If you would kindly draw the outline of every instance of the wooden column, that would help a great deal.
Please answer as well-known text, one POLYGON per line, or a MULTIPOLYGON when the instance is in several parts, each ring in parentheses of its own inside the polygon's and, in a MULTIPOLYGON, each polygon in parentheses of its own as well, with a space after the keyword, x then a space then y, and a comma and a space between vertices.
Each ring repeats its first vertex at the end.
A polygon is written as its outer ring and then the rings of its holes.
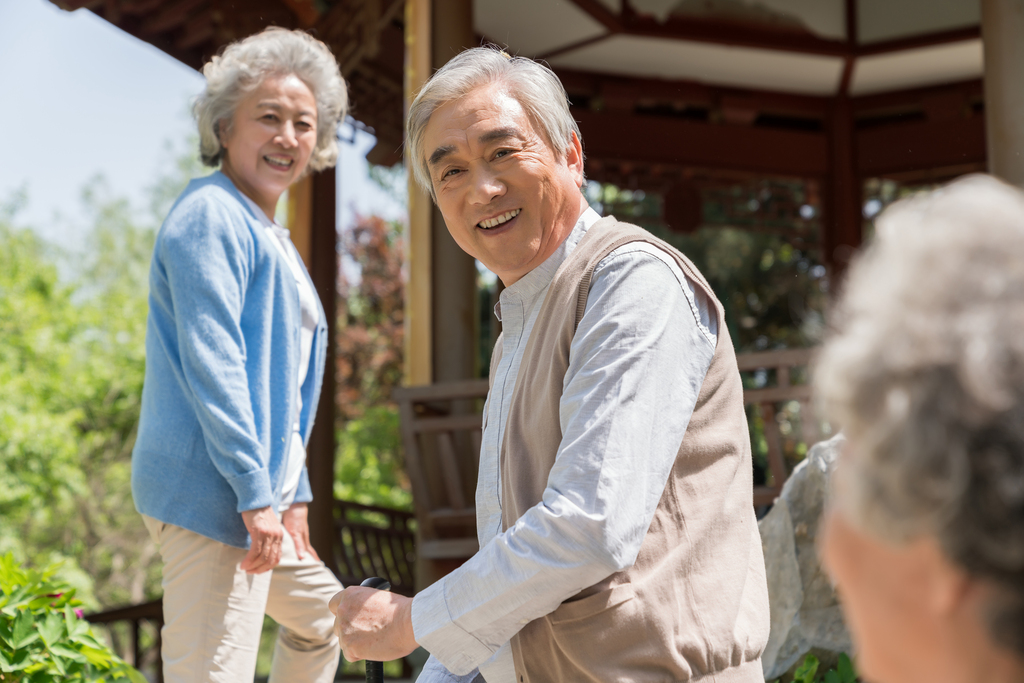
MULTIPOLYGON (((407 167, 409 219, 406 230, 406 262, 407 274, 405 300, 404 384, 408 386, 426 385, 432 383, 432 265, 431 254, 433 211, 431 198, 414 180, 412 161, 406 154, 405 162, 407 167)), ((406 0, 405 15, 405 69, 404 80, 406 111, 431 72, 430 33, 430 0, 406 0)))
MULTIPOLYGON (((477 369, 478 332, 477 275, 475 260, 459 248, 449 233, 440 212, 434 207, 432 219, 432 354, 433 382, 468 379, 474 377, 477 369)), ((432 66, 436 70, 461 51, 476 44, 472 15, 472 0, 432 0, 431 37, 432 66)))
POLYGON ((984 77, 988 164, 991 173, 1018 187, 1024 187, 1024 72, 1024 0, 982 0, 982 33, 984 45, 984 77))
POLYGON ((328 568, 337 571, 333 550, 335 543, 333 517, 334 492, 335 425, 336 365, 335 361, 337 276, 338 270, 336 200, 336 171, 332 168, 314 174, 312 178, 310 274, 327 316, 327 354, 321 394, 313 430, 307 449, 307 465, 313 497, 309 512, 310 541, 328 568))
POLYGON ((852 103, 847 96, 840 94, 831 104, 828 120, 829 148, 829 176, 824 185, 825 204, 823 244, 823 257, 828 268, 834 284, 840 280, 856 248, 860 246, 862 239, 862 183, 857 166, 852 103))

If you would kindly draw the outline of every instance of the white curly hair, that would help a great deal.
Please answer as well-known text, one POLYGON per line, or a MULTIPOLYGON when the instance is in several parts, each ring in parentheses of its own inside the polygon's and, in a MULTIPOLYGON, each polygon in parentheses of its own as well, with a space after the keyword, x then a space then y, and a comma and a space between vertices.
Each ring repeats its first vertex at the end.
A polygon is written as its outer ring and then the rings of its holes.
POLYGON ((222 160, 224 152, 218 133, 221 126, 229 125, 238 103, 268 76, 295 75, 309 87, 317 103, 317 141, 306 169, 315 171, 334 166, 338 157, 337 127, 346 115, 348 104, 347 87, 334 56, 326 45, 303 31, 269 27, 263 31, 228 45, 202 68, 207 83, 204 92, 194 101, 193 112, 198 125, 201 161, 210 166, 217 166, 222 160))
POLYGON ((818 360, 814 383, 830 417, 841 425, 849 440, 850 452, 837 472, 837 505, 854 524, 873 536, 899 545, 926 534, 935 538, 951 561, 997 588, 999 597, 988 614, 991 636, 1024 656, 1024 193, 989 176, 974 175, 961 179, 933 192, 896 203, 879 218, 875 240, 853 264, 834 316, 835 327, 818 360))

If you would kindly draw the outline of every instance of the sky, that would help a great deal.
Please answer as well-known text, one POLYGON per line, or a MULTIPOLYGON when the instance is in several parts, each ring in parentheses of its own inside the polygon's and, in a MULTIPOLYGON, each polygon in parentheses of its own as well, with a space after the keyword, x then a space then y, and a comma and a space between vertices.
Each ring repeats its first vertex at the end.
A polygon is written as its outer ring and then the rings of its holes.
MULTIPOLYGON (((145 189, 175 157, 167 151, 167 143, 182 151, 194 127, 189 110, 191 99, 203 89, 204 81, 200 73, 114 27, 85 9, 67 13, 46 0, 0 0, 0 140, 8 162, 0 166, 0 205, 25 188, 29 202, 17 217, 16 224, 31 226, 48 239, 70 246, 81 244, 81 223, 77 223, 82 187, 99 172, 105 176, 113 196, 123 196, 142 207, 145 189)), ((365 155, 375 142, 372 136, 357 130, 354 142, 343 144, 338 169, 339 226, 349 225, 355 212, 379 214, 389 219, 404 217, 404 208, 368 178, 365 155)), ((342 137, 352 137, 352 128, 345 126, 342 137)))

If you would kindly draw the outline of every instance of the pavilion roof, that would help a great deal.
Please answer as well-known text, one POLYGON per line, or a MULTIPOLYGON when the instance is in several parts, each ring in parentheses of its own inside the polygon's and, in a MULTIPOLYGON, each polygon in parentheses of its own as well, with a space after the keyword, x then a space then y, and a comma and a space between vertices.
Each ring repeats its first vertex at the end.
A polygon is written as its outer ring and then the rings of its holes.
MULTIPOLYGON (((504 46, 511 52, 546 60, 564 80, 576 112, 615 110, 666 111, 678 119, 695 114, 707 120, 820 130, 827 101, 839 95, 857 98, 857 115, 868 119, 928 109, 931 86, 958 82, 971 86, 943 106, 958 110, 980 99, 982 64, 979 0, 500 0, 473 0, 474 28, 480 39, 504 46), (909 99, 897 93, 919 93, 909 99)), ((225 44, 270 25, 309 29, 333 49, 349 83, 354 116, 374 130, 379 142, 369 157, 379 164, 400 160, 403 116, 404 0, 168 0, 50 0, 65 9, 87 8, 121 29, 197 69, 225 44)))

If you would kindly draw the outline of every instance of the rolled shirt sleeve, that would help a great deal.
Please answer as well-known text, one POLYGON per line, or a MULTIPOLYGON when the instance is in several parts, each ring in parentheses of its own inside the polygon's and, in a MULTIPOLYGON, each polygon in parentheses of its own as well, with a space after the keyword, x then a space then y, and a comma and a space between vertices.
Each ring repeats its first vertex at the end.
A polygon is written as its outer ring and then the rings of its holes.
POLYGON ((526 512, 511 528, 495 536, 461 567, 416 596, 413 603, 413 623, 416 639, 455 675, 466 675, 486 661, 527 623, 556 609, 564 600, 634 562, 660 500, 716 346, 707 304, 667 255, 648 245, 630 243, 607 256, 595 270, 587 307, 572 343, 559 414, 563 437, 541 502, 526 512))

